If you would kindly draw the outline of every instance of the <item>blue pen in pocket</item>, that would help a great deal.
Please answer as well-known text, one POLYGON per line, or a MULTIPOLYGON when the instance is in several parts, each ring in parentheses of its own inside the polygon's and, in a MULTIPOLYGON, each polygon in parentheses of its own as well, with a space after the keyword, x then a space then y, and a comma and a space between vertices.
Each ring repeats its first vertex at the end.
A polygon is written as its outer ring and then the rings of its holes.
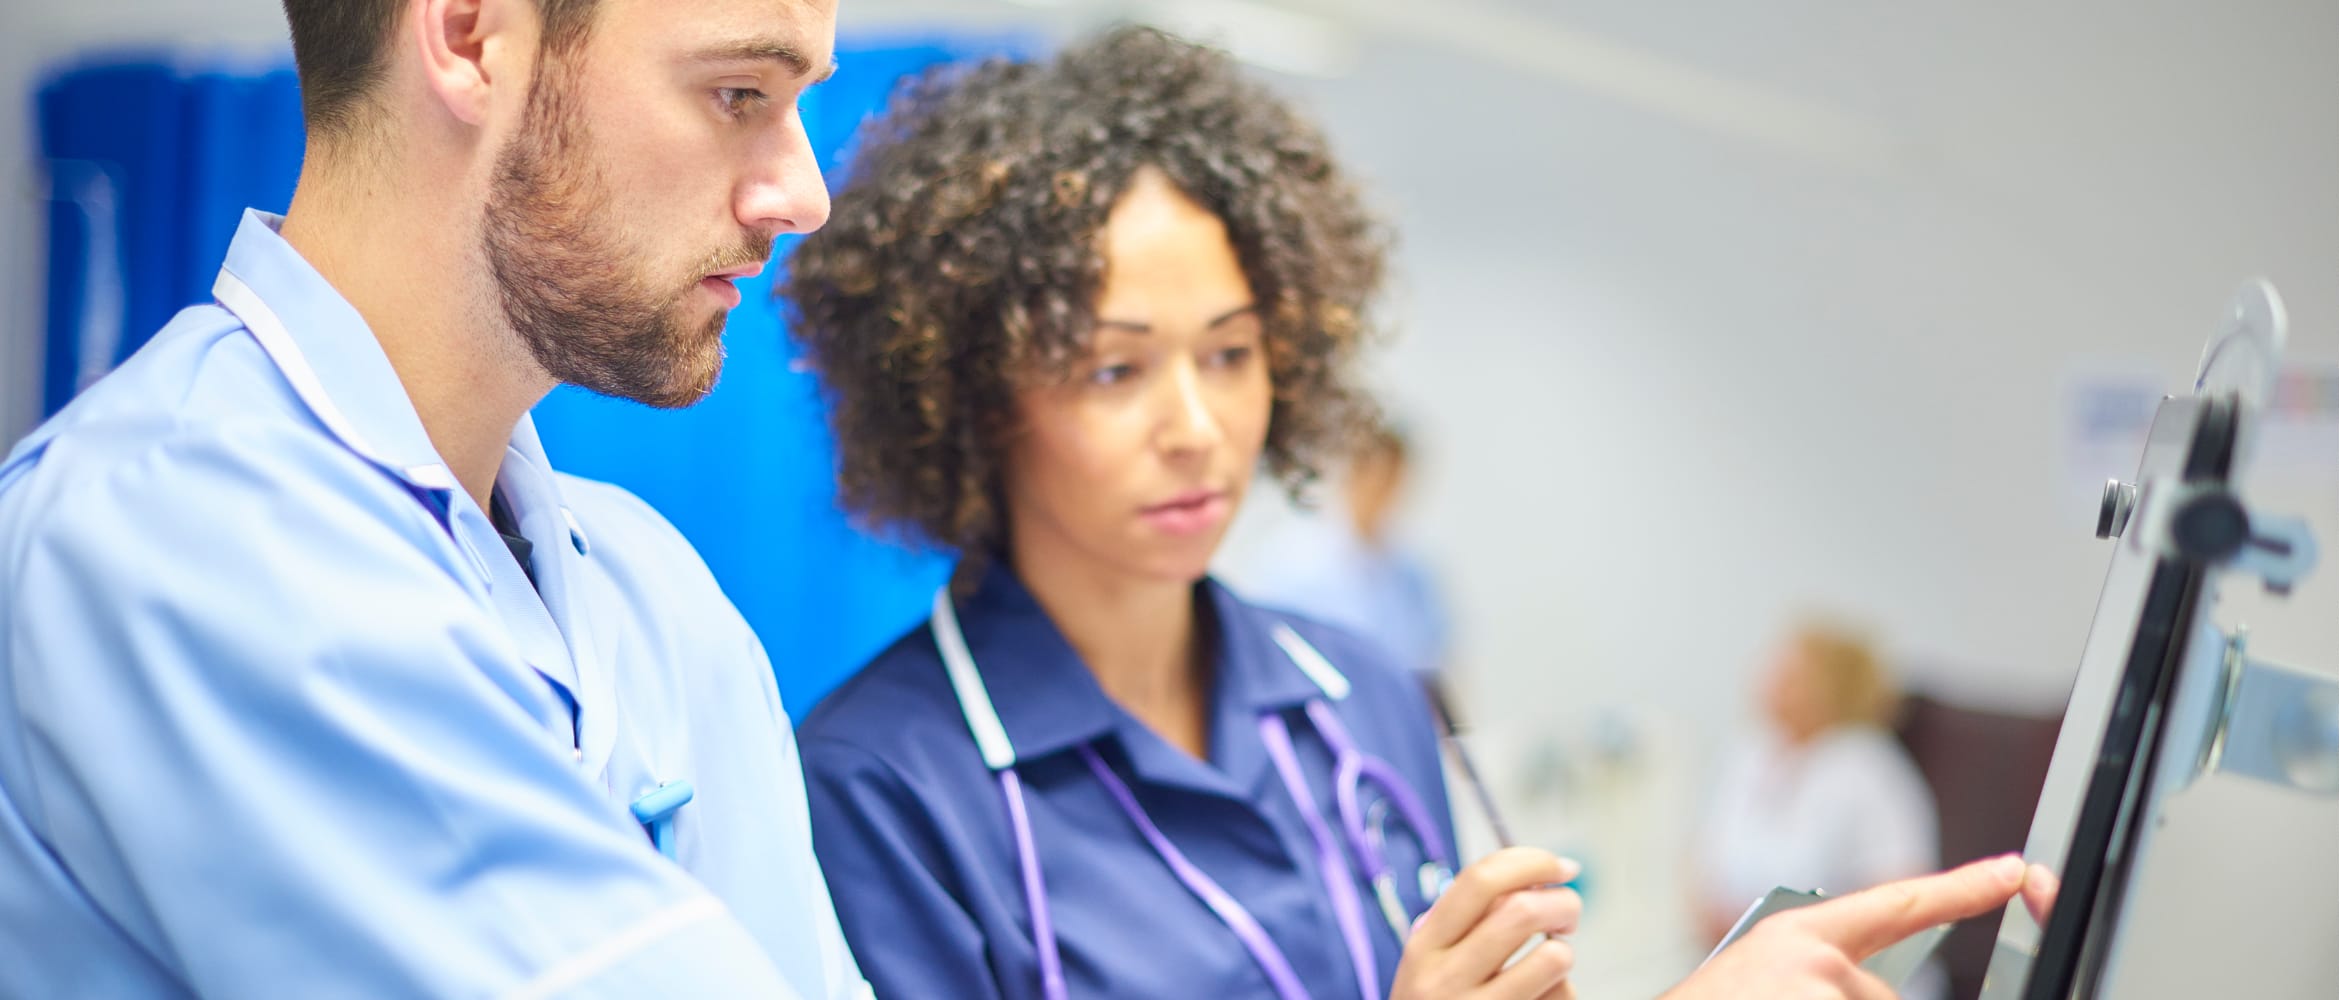
POLYGON ((694 797, 694 789, 687 780, 675 780, 661 783, 657 788, 635 800, 630 807, 632 814, 644 827, 659 852, 672 860, 675 856, 673 837, 673 815, 694 797))

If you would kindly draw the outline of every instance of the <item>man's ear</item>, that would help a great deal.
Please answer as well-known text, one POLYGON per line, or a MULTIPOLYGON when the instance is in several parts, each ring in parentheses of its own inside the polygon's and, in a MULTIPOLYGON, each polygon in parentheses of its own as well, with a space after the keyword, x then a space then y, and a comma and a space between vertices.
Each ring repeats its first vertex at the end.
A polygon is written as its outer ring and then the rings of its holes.
POLYGON ((530 76, 528 61, 536 50, 535 33, 538 25, 532 0, 410 0, 404 36, 418 55, 420 72, 430 93, 456 119, 472 127, 485 124, 499 88, 526 87, 530 76))

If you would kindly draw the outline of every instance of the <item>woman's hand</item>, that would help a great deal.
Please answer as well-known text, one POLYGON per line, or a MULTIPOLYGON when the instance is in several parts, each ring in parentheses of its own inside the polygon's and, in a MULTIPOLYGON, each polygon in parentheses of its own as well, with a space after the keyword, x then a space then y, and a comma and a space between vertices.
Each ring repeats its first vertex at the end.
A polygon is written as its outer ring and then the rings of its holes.
POLYGON ((1896 882, 1765 918, 1661 1000, 1768 1000, 1775 997, 1808 1000, 1894 1000, 1894 988, 1859 966, 1860 962, 1903 939, 1935 925, 1982 914, 2006 904, 2024 885, 2027 870, 2019 858, 2008 856, 1976 862, 1948 872, 1896 882))
POLYGON ((1515 847, 1499 851, 1465 868, 1413 928, 1396 972, 1390 1000, 1573 1000, 1575 994, 1568 980, 1575 960, 1571 946, 1561 938, 1575 931, 1583 904, 1576 891, 1560 885, 1575 877, 1581 866, 1541 850, 1515 847), (1506 962, 1540 935, 1544 938, 1506 968, 1506 962))

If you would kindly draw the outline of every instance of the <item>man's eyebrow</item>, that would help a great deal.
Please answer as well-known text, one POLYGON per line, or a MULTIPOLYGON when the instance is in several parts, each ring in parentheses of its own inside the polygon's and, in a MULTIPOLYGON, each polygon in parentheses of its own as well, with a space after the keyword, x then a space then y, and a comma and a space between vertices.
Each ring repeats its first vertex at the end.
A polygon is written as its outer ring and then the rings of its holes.
MULTIPOLYGON (((793 77, 813 76, 814 68, 812 61, 794 46, 781 41, 759 39, 717 45, 699 50, 690 56, 691 61, 705 63, 748 62, 775 62, 786 68, 793 77)), ((837 66, 833 60, 822 68, 814 83, 824 82, 835 74, 837 66)))

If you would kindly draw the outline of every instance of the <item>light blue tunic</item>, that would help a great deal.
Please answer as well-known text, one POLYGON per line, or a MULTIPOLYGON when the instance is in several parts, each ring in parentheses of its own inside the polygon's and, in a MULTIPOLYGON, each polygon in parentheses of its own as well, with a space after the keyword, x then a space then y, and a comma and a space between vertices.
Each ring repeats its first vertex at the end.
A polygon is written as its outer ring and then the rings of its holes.
POLYGON ((684 539, 625 491, 553 473, 526 418, 514 432, 497 483, 533 548, 538 591, 437 455, 388 360, 358 314, 275 232, 279 219, 248 212, 229 252, 214 303, 187 309, 127 363, 18 445, 0 469, 0 997, 861 996, 867 990, 842 940, 811 845, 796 751, 764 651, 684 539), (627 806, 663 782, 682 780, 697 793, 674 817, 675 861, 658 854, 627 806))

